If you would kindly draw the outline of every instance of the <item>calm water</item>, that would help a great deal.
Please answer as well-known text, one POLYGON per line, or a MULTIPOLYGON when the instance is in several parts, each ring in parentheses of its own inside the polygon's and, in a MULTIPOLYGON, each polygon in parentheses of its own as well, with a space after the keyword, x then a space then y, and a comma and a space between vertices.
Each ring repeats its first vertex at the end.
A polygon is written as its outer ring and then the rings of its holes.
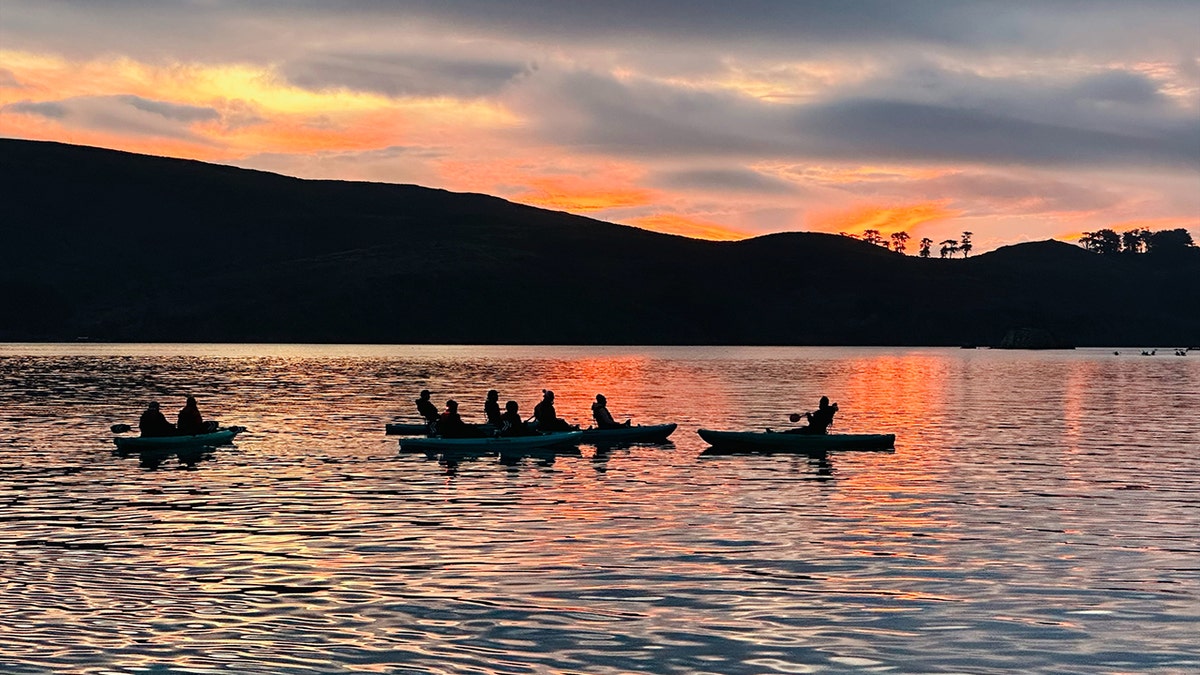
POLYGON ((0 672, 536 673, 1073 672, 1197 672, 1200 661, 1200 355, 1145 357, 1108 350, 1042 353, 944 349, 370 347, 0 344, 0 672), (575 452, 503 464, 492 456, 453 464, 399 452, 382 425, 413 418, 415 392, 428 387, 439 404, 454 396, 468 417, 479 417, 485 390, 495 387, 530 413, 544 386, 557 391, 560 416, 587 422, 590 399, 602 391, 617 418, 680 424, 670 444, 575 452), (831 453, 826 458, 780 455, 706 457, 695 429, 785 428, 787 412, 813 408, 823 392, 842 406, 834 431, 896 433, 895 452, 831 453), (207 417, 250 427, 235 446, 200 457, 114 457, 108 425, 135 422, 147 399, 159 399, 172 416, 191 392, 207 417))

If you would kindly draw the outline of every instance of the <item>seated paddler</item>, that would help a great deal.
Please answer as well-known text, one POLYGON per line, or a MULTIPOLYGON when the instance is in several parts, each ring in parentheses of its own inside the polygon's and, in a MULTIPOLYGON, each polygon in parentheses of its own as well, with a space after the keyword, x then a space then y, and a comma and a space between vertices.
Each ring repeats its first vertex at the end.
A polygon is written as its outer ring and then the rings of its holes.
POLYGON ((807 426, 789 430, 784 433, 816 434, 821 435, 828 433, 828 427, 832 425, 834 416, 838 409, 838 403, 830 404, 828 396, 821 396, 817 411, 807 412, 802 415, 794 413, 790 416, 791 422, 798 422, 802 417, 808 421, 807 426))
POLYGON ((446 409, 438 419, 436 427, 438 435, 444 438, 475 438, 482 437, 483 433, 477 428, 464 422, 458 412, 458 402, 452 399, 446 402, 446 409))
POLYGON ((606 397, 602 394, 596 394, 596 400, 591 407, 593 416, 599 429, 609 429, 631 427, 631 420, 621 423, 616 422, 607 407, 607 402, 606 397))
POLYGON ((172 436, 176 434, 176 429, 165 417, 161 411, 159 402, 155 401, 149 403, 147 408, 142 414, 139 420, 139 429, 142 437, 157 437, 172 436))

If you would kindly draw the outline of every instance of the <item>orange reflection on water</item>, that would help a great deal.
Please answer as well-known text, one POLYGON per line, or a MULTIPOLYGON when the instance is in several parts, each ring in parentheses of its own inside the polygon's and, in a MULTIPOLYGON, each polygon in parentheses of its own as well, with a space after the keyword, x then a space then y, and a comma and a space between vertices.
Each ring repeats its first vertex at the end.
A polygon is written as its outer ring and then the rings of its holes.
POLYGON ((847 364, 846 391, 842 396, 840 418, 847 419, 853 417, 857 431, 864 433, 871 432, 895 431, 902 438, 904 429, 917 425, 938 424, 945 407, 946 399, 950 395, 945 386, 948 364, 942 356, 913 352, 898 355, 882 354, 850 360, 847 364))
POLYGON ((944 491, 945 475, 951 463, 947 456, 953 449, 937 444, 920 444, 921 430, 944 425, 948 401, 953 397, 970 397, 971 391, 947 389, 947 380, 962 382, 962 377, 948 377, 951 362, 938 354, 910 352, 897 355, 881 354, 849 361, 845 392, 838 392, 842 433, 896 433, 896 454, 878 455, 865 453, 839 459, 891 465, 888 471, 873 470, 856 472, 852 484, 843 485, 838 508, 848 516, 871 524, 871 529, 854 532, 860 538, 840 543, 864 556, 887 555, 924 558, 935 562, 944 559, 940 554, 931 552, 920 537, 930 532, 958 528, 959 524, 934 515, 927 509, 924 496, 944 491))
POLYGON ((1064 384, 1062 418, 1064 427, 1063 438, 1066 450, 1073 453, 1078 452, 1086 414, 1086 407, 1085 396, 1096 389, 1091 382, 1095 374, 1095 368, 1090 364, 1085 363, 1069 369, 1064 384))

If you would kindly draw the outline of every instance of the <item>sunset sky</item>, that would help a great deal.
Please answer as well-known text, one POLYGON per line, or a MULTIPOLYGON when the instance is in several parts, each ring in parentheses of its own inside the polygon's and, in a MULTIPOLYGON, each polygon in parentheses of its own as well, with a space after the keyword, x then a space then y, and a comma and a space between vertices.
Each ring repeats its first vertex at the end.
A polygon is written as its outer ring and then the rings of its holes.
POLYGON ((727 240, 780 231, 896 232, 940 240, 971 230, 977 252, 1020 241, 1072 237, 1099 228, 1187 228, 1200 241, 1200 2, 996 2, 604 1, 316 1, 3 0, 0 4, 0 137, 53 140, 237 165, 302 177, 397 182, 492 194, 523 203, 686 236, 727 240))

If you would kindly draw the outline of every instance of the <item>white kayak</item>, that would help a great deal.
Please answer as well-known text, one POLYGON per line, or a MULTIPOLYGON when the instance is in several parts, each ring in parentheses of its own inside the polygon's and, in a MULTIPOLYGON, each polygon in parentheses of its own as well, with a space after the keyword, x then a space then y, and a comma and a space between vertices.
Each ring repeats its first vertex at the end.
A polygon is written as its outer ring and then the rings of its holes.
POLYGON ((596 428, 590 428, 582 430, 581 442, 589 443, 602 442, 641 442, 666 441, 678 426, 673 423, 655 425, 643 425, 602 429, 596 428))
POLYGON ((114 442, 118 449, 124 451, 130 451, 202 446, 214 447, 231 443, 238 434, 245 431, 245 427, 234 426, 203 434, 153 437, 135 436, 124 437, 120 436, 114 438, 114 442))
POLYGON ((475 450, 491 452, 522 451, 578 443, 583 432, 572 432, 550 433, 527 436, 468 438, 413 437, 399 439, 400 452, 440 452, 460 450, 475 450))
POLYGON ((808 434, 773 432, 741 432, 700 429, 697 433, 714 448, 719 450, 780 451, 818 452, 828 450, 884 450, 894 448, 895 434, 808 434))

